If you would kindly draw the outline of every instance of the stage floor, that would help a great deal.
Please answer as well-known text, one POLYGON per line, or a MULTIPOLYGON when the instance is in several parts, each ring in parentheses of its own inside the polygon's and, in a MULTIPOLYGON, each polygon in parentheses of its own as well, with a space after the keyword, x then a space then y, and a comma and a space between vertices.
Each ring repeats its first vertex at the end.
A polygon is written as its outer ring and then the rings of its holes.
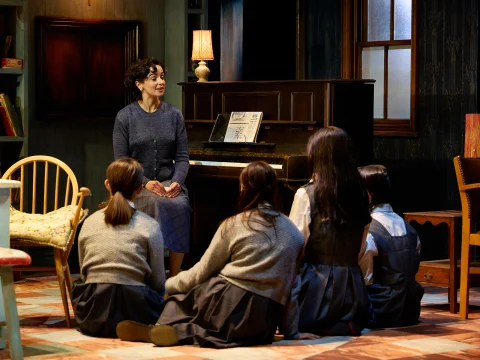
MULTIPOLYGON (((460 321, 457 315, 448 313, 447 288, 427 287, 422 303, 421 322, 415 326, 394 329, 366 330, 361 337, 324 337, 318 340, 306 341, 280 341, 268 346, 219 350, 201 348, 194 346, 183 346, 163 348, 144 343, 124 342, 117 339, 101 339, 84 336, 74 328, 70 329, 66 328, 62 305, 56 277, 33 277, 15 285, 25 359, 160 359, 164 360, 205 359, 217 360, 310 359, 453 359, 469 359, 480 358, 480 289, 472 289, 470 317, 469 321, 460 321)), ((10 358, 8 350, 0 350, 0 359, 10 358)))

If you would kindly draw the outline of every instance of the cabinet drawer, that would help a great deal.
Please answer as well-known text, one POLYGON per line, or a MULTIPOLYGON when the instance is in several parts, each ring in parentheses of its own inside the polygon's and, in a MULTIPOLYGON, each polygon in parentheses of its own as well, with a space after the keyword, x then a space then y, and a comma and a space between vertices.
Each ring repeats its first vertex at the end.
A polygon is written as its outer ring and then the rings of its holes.
POLYGON ((416 275, 416 281, 427 284, 449 286, 449 278, 450 274, 449 269, 450 268, 441 266, 442 267, 435 266, 435 264, 420 264, 419 270, 416 275))

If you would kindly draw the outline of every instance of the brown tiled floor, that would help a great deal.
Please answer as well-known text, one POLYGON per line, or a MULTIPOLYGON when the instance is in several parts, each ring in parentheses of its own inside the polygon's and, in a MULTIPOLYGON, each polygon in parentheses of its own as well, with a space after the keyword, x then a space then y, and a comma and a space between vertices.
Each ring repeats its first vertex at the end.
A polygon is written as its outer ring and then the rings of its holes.
MULTIPOLYGON (((324 337, 318 340, 308 341, 279 341, 269 346, 220 350, 207 349, 194 346, 184 346, 165 348, 155 347, 150 344, 126 342, 115 339, 98 339, 85 336, 74 329, 66 328, 62 305, 55 276, 54 277, 31 278, 24 282, 16 284, 17 304, 20 316, 22 338, 25 359, 86 359, 90 360, 103 359, 170 359, 174 360, 195 359, 261 360, 266 359, 436 359, 469 359, 480 358, 480 291, 472 290, 470 320, 461 322, 457 315, 448 313, 446 289, 427 287, 422 304, 421 320, 418 325, 404 328, 375 330, 365 330, 362 336, 355 338, 347 336, 343 337, 324 337)), ((9 359, 8 350, 0 350, 0 359, 9 359)))

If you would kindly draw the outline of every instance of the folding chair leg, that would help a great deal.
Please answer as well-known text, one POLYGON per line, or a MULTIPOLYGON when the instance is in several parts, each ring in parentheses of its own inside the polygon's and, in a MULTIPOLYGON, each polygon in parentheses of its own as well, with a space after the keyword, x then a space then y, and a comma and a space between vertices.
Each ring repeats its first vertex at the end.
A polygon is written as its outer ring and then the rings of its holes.
POLYGON ((0 274, 2 281, 3 300, 5 309, 9 347, 11 359, 16 360, 23 359, 23 350, 21 341, 19 320, 18 316, 12 269, 11 267, 0 267, 0 274))
POLYGON ((466 241, 462 240, 461 266, 460 293, 460 319, 464 320, 468 319, 469 298, 470 278, 469 274, 470 262, 470 245, 467 237, 466 241))
POLYGON ((59 282, 59 286, 62 299, 63 306, 65 314, 67 327, 71 327, 71 322, 68 303, 68 299, 66 291, 66 282, 64 270, 62 263, 62 254, 60 250, 56 249, 54 251, 54 256, 56 268, 57 276, 59 282))

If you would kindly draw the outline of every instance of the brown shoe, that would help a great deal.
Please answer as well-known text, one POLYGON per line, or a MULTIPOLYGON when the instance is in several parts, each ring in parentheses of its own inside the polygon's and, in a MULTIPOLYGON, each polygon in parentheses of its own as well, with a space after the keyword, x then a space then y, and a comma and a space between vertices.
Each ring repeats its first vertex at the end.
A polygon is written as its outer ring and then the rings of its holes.
POLYGON ((149 335, 150 341, 154 344, 158 346, 172 346, 178 344, 179 342, 173 327, 168 325, 156 325, 150 328, 149 335))
POLYGON ((152 342, 150 338, 149 332, 153 325, 149 325, 143 324, 128 320, 125 320, 118 323, 116 327, 116 333, 119 338, 124 341, 143 342, 152 342))

